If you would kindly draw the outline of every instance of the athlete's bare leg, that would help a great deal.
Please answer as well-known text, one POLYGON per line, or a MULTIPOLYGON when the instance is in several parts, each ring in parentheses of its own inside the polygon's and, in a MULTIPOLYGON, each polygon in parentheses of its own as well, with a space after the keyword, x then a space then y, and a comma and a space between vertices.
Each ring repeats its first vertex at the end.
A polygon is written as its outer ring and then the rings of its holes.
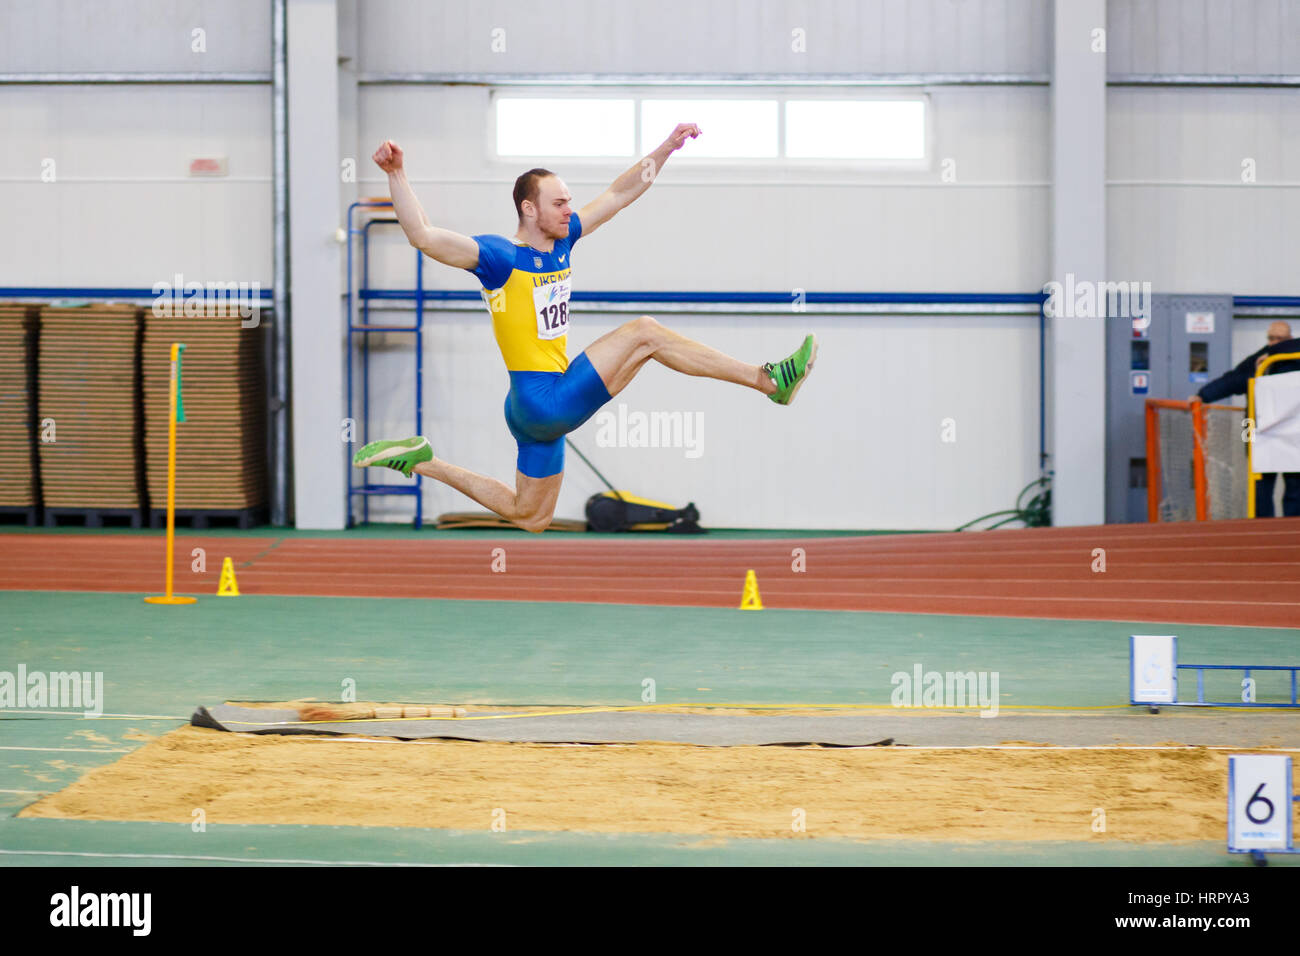
MULTIPOLYGON (((769 396, 777 391, 777 385, 761 366, 747 364, 672 331, 647 315, 626 323, 592 343, 584 352, 612 397, 625 388, 650 358, 684 374, 708 377, 749 387, 769 396)), ((434 458, 413 466, 416 473, 445 483, 527 531, 540 532, 550 525, 563 479, 563 473, 543 478, 532 478, 517 471, 515 490, 498 480, 434 458)))
POLYGON ((422 475, 445 483, 522 528, 532 532, 543 532, 551 522, 563 479, 563 473, 537 479, 516 471, 516 487, 513 491, 504 483, 435 458, 430 461, 417 464, 413 470, 422 475))
POLYGON ((719 351, 689 339, 663 326, 650 316, 643 315, 602 336, 586 349, 585 353, 611 395, 615 395, 628 385, 646 362, 651 359, 684 374, 707 377, 751 387, 767 395, 773 394, 778 388, 761 366, 746 364, 719 351))

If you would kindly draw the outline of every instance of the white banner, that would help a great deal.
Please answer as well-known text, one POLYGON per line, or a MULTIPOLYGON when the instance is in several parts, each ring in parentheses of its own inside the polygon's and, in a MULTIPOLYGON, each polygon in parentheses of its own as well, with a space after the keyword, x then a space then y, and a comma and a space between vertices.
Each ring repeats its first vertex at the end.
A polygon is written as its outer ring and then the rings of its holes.
POLYGON ((1130 635, 1130 646, 1131 702, 1138 704, 1173 703, 1177 698, 1176 662, 1177 658, 1177 641, 1176 636, 1130 635))
POLYGON ((1228 849, 1239 851, 1258 849, 1287 850, 1292 847, 1292 762, 1290 757, 1279 755, 1230 755, 1229 760, 1228 824, 1228 849))
POLYGON ((1300 471, 1300 371, 1281 374, 1271 374, 1255 378, 1255 403, 1256 425, 1252 455, 1252 467, 1255 473, 1263 474, 1300 471))

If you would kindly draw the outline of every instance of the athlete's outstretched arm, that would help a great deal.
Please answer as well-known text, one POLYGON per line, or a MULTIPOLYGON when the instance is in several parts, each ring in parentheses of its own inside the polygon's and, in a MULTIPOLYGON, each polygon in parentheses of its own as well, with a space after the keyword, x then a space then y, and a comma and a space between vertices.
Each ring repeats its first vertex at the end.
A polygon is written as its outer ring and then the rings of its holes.
POLYGON ((696 138, 702 131, 693 123, 679 124, 664 142, 655 150, 621 175, 607 190, 580 210, 578 214, 582 225, 582 235, 584 238, 646 192, 671 154, 682 146, 687 138, 696 138))
POLYGON ((388 174, 390 194, 398 220, 411 245, 419 249, 435 260, 456 268, 473 269, 478 266, 478 245, 473 239, 450 230, 432 226, 427 218, 406 177, 403 153, 399 146, 387 139, 376 151, 373 158, 377 165, 388 174))

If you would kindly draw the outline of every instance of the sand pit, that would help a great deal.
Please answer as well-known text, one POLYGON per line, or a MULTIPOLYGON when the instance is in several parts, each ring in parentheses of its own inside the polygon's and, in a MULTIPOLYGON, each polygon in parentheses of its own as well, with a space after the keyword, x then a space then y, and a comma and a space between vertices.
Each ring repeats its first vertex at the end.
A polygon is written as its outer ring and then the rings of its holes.
POLYGON ((1227 751, 1204 749, 976 749, 699 747, 671 744, 580 746, 442 741, 406 742, 242 735, 185 726, 172 732, 21 811, 23 817, 191 823, 200 808, 208 825, 235 823, 389 826, 486 830, 503 823, 509 830, 679 833, 729 837, 832 837, 865 840, 902 838, 939 841, 1110 840, 1162 843, 1225 839, 1227 751), (1105 813, 1105 832, 1094 830, 1097 808, 1105 813))

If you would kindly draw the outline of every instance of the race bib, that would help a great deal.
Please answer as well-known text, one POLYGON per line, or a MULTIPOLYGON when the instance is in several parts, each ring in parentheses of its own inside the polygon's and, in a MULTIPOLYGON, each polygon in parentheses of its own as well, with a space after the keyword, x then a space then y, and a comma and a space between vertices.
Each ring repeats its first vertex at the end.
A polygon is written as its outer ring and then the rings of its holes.
POLYGON ((568 327, 568 307, 571 291, 571 279, 566 279, 536 287, 533 289, 535 314, 537 321, 537 334, 539 339, 550 340, 566 335, 568 327))

